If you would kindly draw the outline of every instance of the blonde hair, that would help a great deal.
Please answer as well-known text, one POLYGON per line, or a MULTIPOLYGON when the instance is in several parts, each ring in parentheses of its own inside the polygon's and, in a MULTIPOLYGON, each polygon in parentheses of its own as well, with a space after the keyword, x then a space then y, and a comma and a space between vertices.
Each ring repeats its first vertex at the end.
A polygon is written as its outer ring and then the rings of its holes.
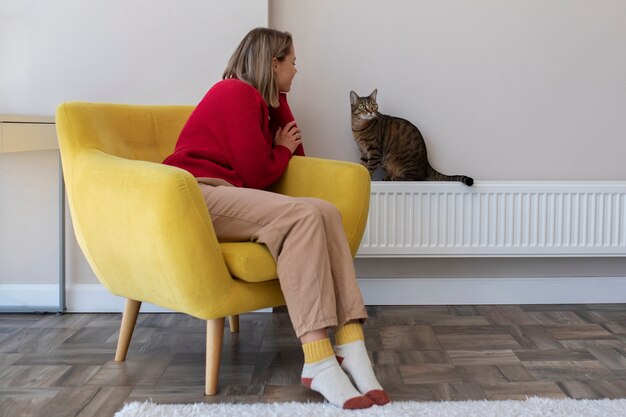
POLYGON ((275 108, 279 106, 279 96, 278 83, 273 68, 273 57, 282 62, 292 49, 293 43, 290 33, 266 28, 255 28, 245 36, 231 57, 223 75, 223 79, 235 78, 250 84, 260 92, 268 105, 275 108))

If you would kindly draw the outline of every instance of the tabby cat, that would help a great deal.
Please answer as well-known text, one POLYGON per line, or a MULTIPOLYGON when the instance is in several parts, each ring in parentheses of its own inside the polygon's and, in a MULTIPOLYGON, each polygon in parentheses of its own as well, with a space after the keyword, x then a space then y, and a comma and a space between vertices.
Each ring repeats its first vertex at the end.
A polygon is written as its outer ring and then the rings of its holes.
POLYGON ((433 169, 428 161, 425 142, 418 128, 407 120, 379 113, 376 99, 377 91, 376 89, 367 97, 359 97, 354 91, 350 91, 350 99, 352 114, 352 130, 354 138, 359 147, 361 154, 361 162, 369 171, 371 176, 380 165, 385 172, 384 180, 413 181, 459 181, 470 187, 474 182, 472 178, 463 175, 447 176, 433 169))

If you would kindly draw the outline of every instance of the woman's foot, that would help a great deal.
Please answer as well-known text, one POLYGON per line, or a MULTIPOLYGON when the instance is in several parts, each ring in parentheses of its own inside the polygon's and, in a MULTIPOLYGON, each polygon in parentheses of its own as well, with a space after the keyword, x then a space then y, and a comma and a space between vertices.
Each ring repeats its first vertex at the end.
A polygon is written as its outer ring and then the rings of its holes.
POLYGON ((341 368, 334 356, 327 359, 311 364, 304 364, 301 381, 304 386, 320 393, 333 405, 346 409, 362 409, 371 407, 374 403, 373 400, 360 394, 354 387, 347 376, 341 368))
POLYGON ((303 349, 305 353, 305 362, 302 373, 301 381, 304 386, 320 393, 333 405, 346 409, 361 409, 371 407, 374 403, 372 399, 362 395, 356 390, 339 364, 334 354, 330 340, 328 338, 317 341, 303 344, 303 349))
POLYGON ((357 323, 352 323, 338 329, 335 335, 337 344, 335 348, 336 355, 341 367, 354 381, 360 393, 369 398, 377 405, 384 405, 390 402, 390 398, 379 383, 374 373, 372 365, 365 346, 361 324, 357 323))

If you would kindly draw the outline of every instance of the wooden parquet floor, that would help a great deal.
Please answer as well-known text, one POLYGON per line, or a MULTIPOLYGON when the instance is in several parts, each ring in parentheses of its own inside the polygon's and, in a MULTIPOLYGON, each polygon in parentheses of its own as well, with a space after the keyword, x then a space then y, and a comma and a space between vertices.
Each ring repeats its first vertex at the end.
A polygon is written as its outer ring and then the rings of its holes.
MULTIPOLYGON (((238 335, 225 331, 218 396, 203 397, 204 376, 205 322, 180 314, 140 314, 126 363, 113 362, 121 314, 84 314, 48 315, 0 314, 0 416, 21 417, 112 416, 125 402, 151 400, 165 403, 226 402, 322 401, 320 396, 299 385, 303 356, 285 310, 272 313, 257 313, 241 316, 241 330, 238 335)), ((379 379, 393 399, 422 401, 523 399, 527 396, 586 398, 626 398, 626 305, 503 305, 481 306, 369 306, 370 319, 365 328, 367 343, 379 379)))

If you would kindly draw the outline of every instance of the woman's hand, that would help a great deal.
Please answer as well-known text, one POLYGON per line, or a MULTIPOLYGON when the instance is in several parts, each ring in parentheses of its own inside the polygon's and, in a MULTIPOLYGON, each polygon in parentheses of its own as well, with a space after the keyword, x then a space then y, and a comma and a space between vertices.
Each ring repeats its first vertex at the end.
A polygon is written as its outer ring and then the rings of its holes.
POLYGON ((286 147, 293 153, 297 147, 301 144, 301 133, 300 129, 296 126, 296 122, 295 120, 288 123, 282 128, 278 127, 274 140, 275 145, 281 145, 286 147))

